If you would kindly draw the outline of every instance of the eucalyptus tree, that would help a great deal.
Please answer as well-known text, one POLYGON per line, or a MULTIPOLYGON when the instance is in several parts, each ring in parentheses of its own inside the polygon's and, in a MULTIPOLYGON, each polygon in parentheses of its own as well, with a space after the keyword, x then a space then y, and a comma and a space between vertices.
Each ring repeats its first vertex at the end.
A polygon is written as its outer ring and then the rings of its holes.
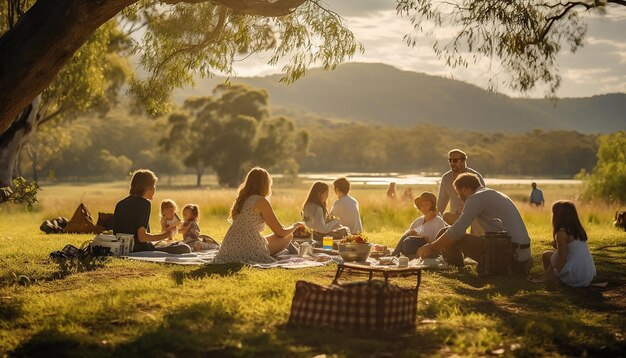
POLYGON ((219 183, 231 187, 239 185, 246 171, 256 164, 272 169, 284 166, 293 171, 293 162, 306 153, 308 145, 308 132, 298 131, 290 119, 283 117, 271 117, 268 108, 268 95, 265 90, 237 84, 232 85, 218 85, 213 92, 213 96, 189 99, 185 102, 182 111, 170 115, 168 133, 159 143, 168 152, 180 153, 186 166, 195 169, 199 187, 206 168, 212 167, 217 174, 219 183))
MULTIPOLYGON (((595 0, 573 1, 549 0, 452 0, 448 1, 432 0, 396 0, 398 14, 408 18, 414 27, 415 33, 406 35, 405 39, 408 45, 413 46, 417 44, 416 34, 425 33, 434 40, 433 48, 437 56, 451 67, 466 66, 484 59, 493 60, 490 64, 492 74, 502 74, 506 77, 503 82, 515 91, 524 93, 532 90, 538 85, 547 86, 547 95, 554 97, 561 83, 557 57, 565 45, 573 53, 582 46, 587 30, 585 17, 593 13, 603 14, 613 8, 626 6, 626 0, 595 0)), ((489 86, 493 89, 497 84, 492 76, 489 86)))
MULTIPOLYGON (((194 76, 210 76, 215 72, 232 73, 233 61, 257 52, 270 51, 269 64, 277 64, 285 58, 283 82, 291 82, 302 76, 311 64, 320 64, 329 70, 362 48, 344 25, 341 17, 316 0, 162 0, 103 0, 97 1, 75 0, 9 0, 0 8, 4 17, 10 20, 2 23, 0 42, 0 166, 3 173, 13 166, 11 155, 4 155, 8 150, 4 144, 36 127, 37 118, 29 108, 34 108, 32 102, 54 81, 56 77, 100 28, 111 22, 120 24, 137 40, 131 43, 131 48, 147 75, 136 77, 130 81, 130 90, 151 114, 165 113, 172 108, 171 90, 193 83, 194 76), (16 4, 26 4, 16 11, 16 4)), ((0 187, 7 182, 3 174, 0 178, 0 187)))

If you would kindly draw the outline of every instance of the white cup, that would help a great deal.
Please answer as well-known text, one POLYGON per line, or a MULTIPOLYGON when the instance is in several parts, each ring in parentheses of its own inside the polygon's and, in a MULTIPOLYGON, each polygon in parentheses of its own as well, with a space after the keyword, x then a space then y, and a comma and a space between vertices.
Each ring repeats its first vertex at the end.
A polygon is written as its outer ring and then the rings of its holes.
POLYGON ((398 266, 401 267, 407 267, 409 262, 409 261, 408 257, 402 256, 401 255, 398 259, 398 266))

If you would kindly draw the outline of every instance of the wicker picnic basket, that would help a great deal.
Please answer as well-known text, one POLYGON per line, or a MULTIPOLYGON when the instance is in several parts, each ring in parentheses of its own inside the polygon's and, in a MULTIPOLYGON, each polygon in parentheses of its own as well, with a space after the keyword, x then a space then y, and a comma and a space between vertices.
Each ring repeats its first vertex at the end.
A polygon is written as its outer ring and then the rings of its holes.
POLYGON ((289 321, 290 325, 309 327, 328 327, 353 330, 384 330, 404 328, 414 326, 416 317, 418 288, 405 288, 378 280, 357 282, 338 285, 322 286, 304 281, 297 281, 289 321))

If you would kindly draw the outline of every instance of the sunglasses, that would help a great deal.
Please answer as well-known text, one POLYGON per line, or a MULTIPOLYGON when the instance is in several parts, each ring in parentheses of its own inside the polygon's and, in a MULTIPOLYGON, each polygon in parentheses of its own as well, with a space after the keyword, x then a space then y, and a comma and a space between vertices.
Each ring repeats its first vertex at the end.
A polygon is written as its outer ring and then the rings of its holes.
POLYGON ((464 158, 451 158, 447 160, 451 163, 456 163, 460 161, 464 161, 466 159, 464 158))

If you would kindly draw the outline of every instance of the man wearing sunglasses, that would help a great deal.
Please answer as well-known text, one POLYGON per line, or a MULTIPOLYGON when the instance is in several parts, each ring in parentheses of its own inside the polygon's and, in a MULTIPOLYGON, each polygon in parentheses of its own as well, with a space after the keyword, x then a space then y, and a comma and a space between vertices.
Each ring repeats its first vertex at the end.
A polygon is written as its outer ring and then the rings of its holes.
MULTIPOLYGON (((443 220, 451 226, 458 219, 463 209, 464 205, 458 197, 453 184, 454 180, 462 173, 474 173, 479 179, 481 186, 485 186, 484 179, 478 172, 471 168, 467 167, 466 161, 467 157, 466 153, 456 148, 449 151, 448 156, 448 160, 451 170, 443 174, 440 183, 437 206, 437 211, 442 214, 443 220), (449 213, 445 211, 449 201, 450 209, 449 213)), ((472 225, 472 233, 476 234, 480 234, 480 228, 476 225, 472 225)))

